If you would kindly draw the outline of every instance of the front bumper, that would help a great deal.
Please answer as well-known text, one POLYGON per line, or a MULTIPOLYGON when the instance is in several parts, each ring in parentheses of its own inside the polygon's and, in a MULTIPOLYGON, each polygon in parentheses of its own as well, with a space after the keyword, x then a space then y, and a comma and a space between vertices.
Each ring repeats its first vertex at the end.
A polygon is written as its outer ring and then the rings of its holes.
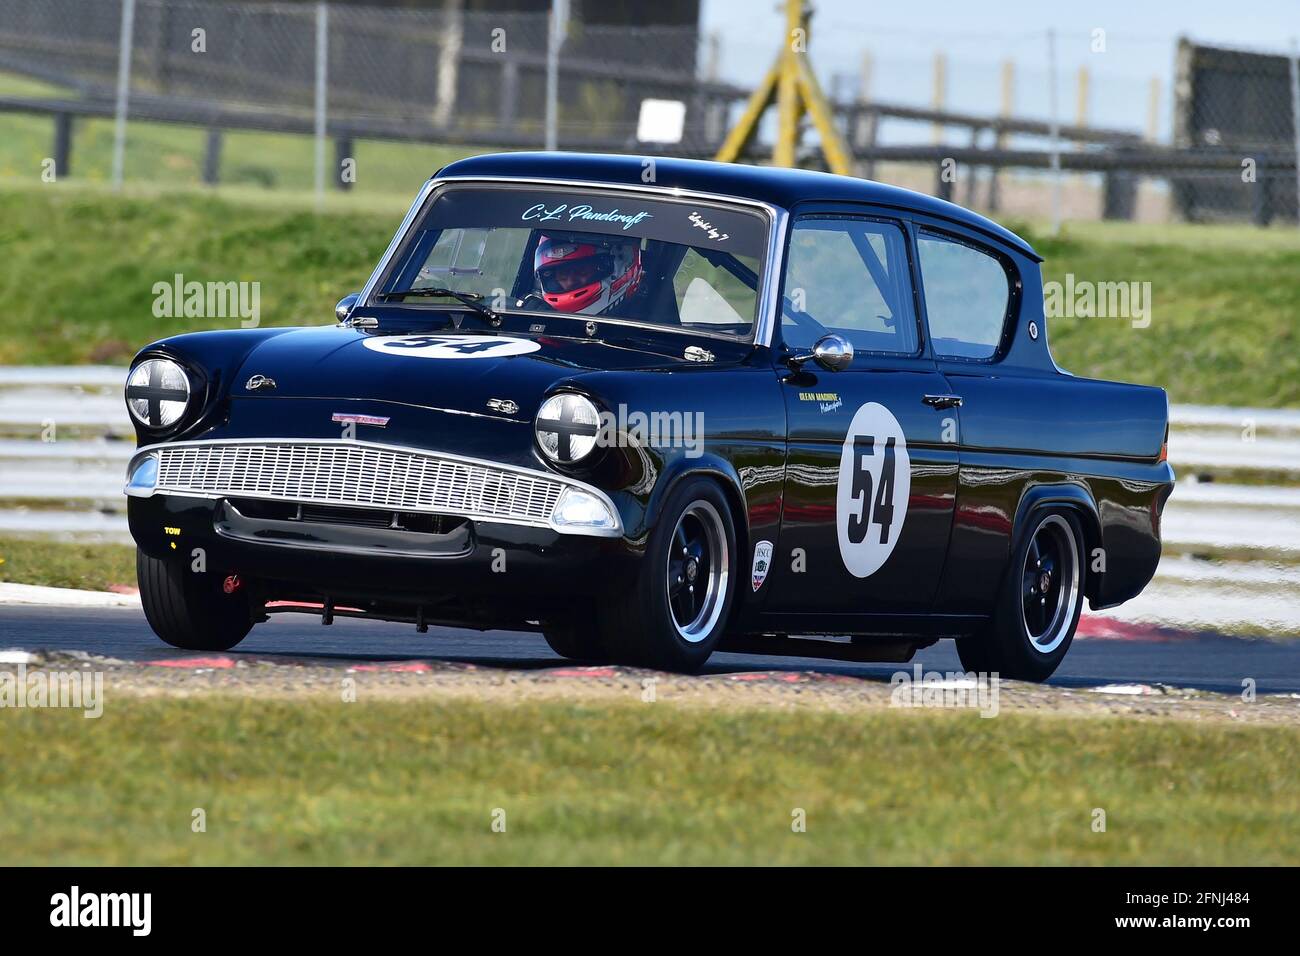
POLYGON ((409 532, 394 531, 388 552, 375 547, 385 537, 382 530, 320 524, 302 525, 298 541, 277 535, 281 529, 251 520, 233 523, 230 501, 165 494, 128 501, 129 528, 140 550, 156 558, 179 561, 212 575, 238 575, 266 601, 326 599, 373 608, 379 617, 405 616, 383 612, 385 608, 425 606, 428 618, 481 626, 503 626, 572 612, 581 600, 607 594, 631 581, 638 558, 618 539, 563 535, 551 529, 480 521, 466 522, 442 537, 445 550, 412 551, 409 532))
POLYGON ((405 608, 418 607, 423 618, 499 627, 573 611, 575 600, 607 593, 628 581, 639 556, 623 541, 621 519, 609 498, 593 487, 548 473, 427 451, 351 441, 283 440, 180 442, 140 449, 128 469, 128 515, 131 532, 141 550, 156 558, 181 561, 207 573, 240 576, 262 599, 346 602, 372 609, 376 616, 406 617, 405 608), (612 527, 574 528, 559 513, 570 491, 613 516, 612 527))

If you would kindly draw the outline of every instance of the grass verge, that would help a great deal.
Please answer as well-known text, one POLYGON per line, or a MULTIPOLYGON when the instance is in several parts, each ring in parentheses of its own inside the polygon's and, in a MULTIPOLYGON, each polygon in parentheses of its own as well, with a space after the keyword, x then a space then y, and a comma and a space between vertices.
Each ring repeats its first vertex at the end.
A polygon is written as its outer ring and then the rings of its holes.
POLYGON ((1291 408, 1300 404, 1300 290, 1300 238, 1293 234, 1226 226, 1155 226, 1120 223, 1073 224, 1058 238, 1028 236, 1044 259, 1043 282, 1065 282, 1069 273, 1077 282, 1150 282, 1150 326, 1137 328, 1125 318, 1053 318, 1048 321, 1049 339, 1057 364, 1079 375, 1164 386, 1175 402, 1291 408))
POLYGON ((243 204, 200 194, 179 194, 150 198, 112 198, 92 191, 46 187, 0 192, 0 295, 26 303, 10 318, 23 330, 0 343, 0 364, 124 362, 149 341, 188 330, 240 326, 239 318, 157 318, 153 313, 155 283, 169 283, 177 272, 187 280, 258 282, 263 325, 325 324, 333 321, 333 303, 345 293, 359 289, 392 236, 397 216, 357 210, 345 215, 315 213, 288 206, 243 204))
POLYGON ((131 546, 107 543, 84 543, 0 536, 0 582, 96 590, 105 590, 114 585, 135 585, 135 549, 131 546))
MULTIPOLYGON (((305 135, 230 130, 223 135, 220 183, 265 193, 273 190, 310 191, 314 184, 314 139, 305 135)), ((208 130, 201 126, 128 121, 124 171, 126 181, 173 187, 201 186, 208 130)), ((353 153, 355 180, 351 192, 369 196, 413 194, 416 186, 443 165, 476 151, 473 147, 356 140, 353 153)), ((54 122, 48 116, 0 113, 0 178, 39 182, 45 160, 53 155, 54 122)), ((107 184, 111 178, 114 120, 78 117, 74 120, 69 179, 91 184, 107 184)), ((17 96, 77 98, 76 91, 0 71, 0 93, 17 96)), ((328 163, 334 162, 334 147, 330 143, 328 163)))
POLYGON ((0 740, 0 863, 7 864, 811 864, 1294 864, 1300 860, 1300 831, 1291 825, 1300 807, 1300 729, 1102 718, 1072 719, 1005 714, 993 720, 945 712, 860 714, 557 702, 396 701, 264 700, 218 696, 200 699, 114 697, 109 686, 103 718, 89 721, 72 711, 9 711, 0 740), (206 814, 206 833, 191 832, 194 809, 206 814), (792 814, 806 812, 807 832, 792 832, 792 814), (1106 812, 1106 832, 1092 830, 1096 808, 1106 812), (492 832, 496 810, 505 811, 506 833, 492 832))
MULTIPOLYGON (((157 319, 151 314, 153 284, 179 273, 198 281, 260 281, 264 322, 275 325, 328 323, 334 301, 360 286, 390 238, 401 209, 433 170, 477 149, 393 143, 358 143, 355 187, 348 196, 332 195, 323 215, 311 211, 312 139, 305 136, 233 132, 225 137, 221 198, 199 190, 206 132, 198 127, 129 123, 125 166, 135 199, 102 194, 111 162, 112 122, 80 119, 75 126, 71 178, 57 184, 41 184, 42 165, 52 151, 52 123, 44 117, 0 113, 0 179, 12 187, 0 193, 0 293, 10 305, 9 328, 21 331, 0 342, 0 363, 122 362, 148 341, 178 332, 233 323, 221 320, 157 319)), ((1123 319, 1053 319, 1048 332, 1060 365, 1082 375, 1161 385, 1178 401, 1281 407, 1300 405, 1300 332, 1294 319, 1300 308, 1300 240, 1291 229, 1081 222, 1050 238, 1041 227, 1012 224, 1045 255, 1044 280, 1151 283, 1151 325, 1140 329, 1123 319)), ((65 89, 0 71, 0 91, 27 96, 72 95, 65 89)))
MULTIPOLYGON (((0 364, 123 362, 151 340, 188 330, 238 326, 238 319, 157 318, 153 315, 154 285, 181 273, 187 280, 260 282, 261 322, 270 326, 330 323, 334 301, 363 284, 400 220, 399 206, 362 198, 334 200, 319 214, 297 197, 280 193, 160 191, 115 197, 96 190, 59 184, 0 189, 0 294, 10 305, 10 335, 0 342, 0 364)), ((1050 337, 1056 361, 1076 374, 1163 385, 1175 401, 1273 407, 1300 406, 1300 332, 1293 318, 1300 310, 1300 237, 1257 233, 1233 227, 1155 228, 1128 224, 1088 224, 1054 238, 1029 237, 1046 257, 1045 279, 1103 282, 1151 282, 1152 309, 1150 327, 1136 328, 1126 319, 1052 319, 1050 337)))

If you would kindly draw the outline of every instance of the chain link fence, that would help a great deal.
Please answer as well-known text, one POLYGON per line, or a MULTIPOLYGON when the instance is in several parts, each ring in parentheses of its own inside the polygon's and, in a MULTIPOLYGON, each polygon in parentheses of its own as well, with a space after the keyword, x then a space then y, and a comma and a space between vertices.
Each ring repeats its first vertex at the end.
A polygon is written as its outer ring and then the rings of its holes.
POLYGON ((828 86, 845 111, 860 118, 846 127, 863 175, 881 177, 1002 215, 1043 219, 1059 201, 1063 219, 1132 218, 1148 221, 1295 223, 1297 219, 1295 109, 1300 96, 1292 81, 1293 53, 1279 50, 1233 49, 1199 40, 1097 31, 1056 32, 1054 63, 1048 32, 948 34, 914 31, 874 39, 852 57, 850 44, 841 44, 838 63, 860 61, 860 71, 832 73, 828 86), (945 159, 954 169, 954 182, 942 182, 945 159), (1052 152, 1059 154, 1061 174, 1049 172, 1052 152))
MULTIPOLYGON (((875 38, 874 72, 831 75, 826 83, 860 174, 884 178, 1003 214, 1037 216, 1062 208, 1065 219, 1102 217, 1269 223, 1296 221, 1297 87, 1293 55, 1146 38, 1143 60, 1152 64, 1150 76, 1118 75, 1101 55, 1090 71, 1048 62, 1044 35, 963 36, 925 33, 915 39, 943 52, 943 64, 908 56, 894 37, 875 38), (916 77, 935 72, 935 96, 918 95, 916 77), (954 162, 965 178, 947 182, 944 172, 954 162)), ((549 18, 546 14, 366 7, 340 3, 244 3, 227 0, 135 0, 128 88, 131 120, 205 127, 209 132, 202 176, 209 183, 219 179, 223 130, 323 134, 336 142, 335 158, 350 155, 355 140, 398 141, 475 148, 540 148, 546 137, 549 18)), ((695 27, 600 26, 570 19, 557 54, 556 141, 561 148, 712 156, 739 112, 749 88, 716 80, 720 46, 738 54, 744 68, 731 75, 757 78, 775 50, 776 37, 742 29, 704 38, 695 27), (685 105, 685 121, 677 142, 648 144, 638 140, 638 122, 645 99, 675 100, 685 105)), ((61 104, 0 92, 0 119, 13 110, 55 115, 55 154, 66 168, 73 118, 114 116, 124 0, 0 0, 0 75, 52 86, 61 104)), ((817 34, 818 49, 866 44, 855 32, 831 24, 817 34)), ((1092 38, 1085 34, 1061 34, 1062 47, 1082 51, 1092 38)), ((758 142, 752 158, 768 155, 758 142)))
POLYGON ((1295 162, 1300 140, 1297 136, 1297 120, 1300 115, 1300 79, 1295 56, 1198 44, 1186 40, 1178 45, 1175 71, 1173 131, 1174 146, 1211 156, 1220 156, 1238 168, 1229 176, 1188 175, 1171 177, 1174 202, 1182 218, 1192 221, 1215 221, 1248 218, 1263 226, 1274 220, 1297 221, 1297 180, 1295 162))
MULTIPOLYGON (((549 19, 547 14, 372 8, 338 4, 252 4, 199 0, 135 0, 130 96, 137 105, 166 100, 183 116, 187 105, 196 124, 210 118, 212 103, 306 114, 313 109, 316 85, 318 16, 327 18, 327 104, 331 122, 360 124, 375 119, 468 130, 532 130, 541 138, 549 19)), ((586 25, 572 20, 564 37, 559 64, 559 132, 634 144, 641 99, 649 97, 685 99, 696 82, 698 30, 678 27, 630 28, 586 25)), ((63 86, 90 98, 112 98, 116 81, 123 0, 0 0, 0 68, 63 86)))

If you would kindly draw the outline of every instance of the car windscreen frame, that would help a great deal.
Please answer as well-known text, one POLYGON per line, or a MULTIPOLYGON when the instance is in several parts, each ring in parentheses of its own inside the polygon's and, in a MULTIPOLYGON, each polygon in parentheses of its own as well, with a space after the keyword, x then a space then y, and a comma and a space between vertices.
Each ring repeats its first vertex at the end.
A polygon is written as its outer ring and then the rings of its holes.
MULTIPOLYGON (((450 189, 483 188, 571 193, 575 190, 598 192, 603 196, 650 199, 682 206, 711 207, 734 213, 758 215, 763 232, 758 247, 754 315, 746 336, 711 331, 699 325, 687 327, 612 316, 595 316, 557 311, 509 308, 504 315, 547 318, 611 324, 691 336, 702 336, 739 344, 769 344, 772 324, 771 314, 775 275, 779 274, 779 249, 775 244, 783 238, 784 211, 764 202, 745 198, 661 187, 546 179, 451 177, 430 180, 412 205, 407 216, 363 290, 360 301, 366 308, 400 308, 416 311, 463 311, 465 307, 456 303, 423 300, 398 303, 383 301, 383 291, 406 263, 434 204, 450 189)), ((702 247, 682 244, 698 251, 702 247)), ((740 279, 739 273, 726 270, 740 279)))

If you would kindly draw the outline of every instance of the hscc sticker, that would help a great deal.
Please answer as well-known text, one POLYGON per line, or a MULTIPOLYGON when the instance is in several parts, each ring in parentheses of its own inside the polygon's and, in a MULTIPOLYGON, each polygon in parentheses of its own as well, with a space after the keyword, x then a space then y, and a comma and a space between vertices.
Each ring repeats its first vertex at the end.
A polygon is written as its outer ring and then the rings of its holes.
POLYGON ((503 336, 466 334, 432 335, 412 335, 367 337, 362 344, 368 349, 390 355, 431 359, 446 359, 450 360, 506 357, 530 353, 541 349, 537 341, 503 336))
POLYGON ((836 518, 839 549, 844 565, 854 577, 864 578, 876 572, 888 559, 898 540, 906 517, 910 491, 910 461, 902 428, 892 413, 884 406, 873 402, 861 406, 853 417, 843 444, 838 480, 836 518))
POLYGON ((761 541, 756 544, 752 569, 752 589, 756 592, 760 589, 769 571, 773 552, 773 543, 769 541, 761 541))

